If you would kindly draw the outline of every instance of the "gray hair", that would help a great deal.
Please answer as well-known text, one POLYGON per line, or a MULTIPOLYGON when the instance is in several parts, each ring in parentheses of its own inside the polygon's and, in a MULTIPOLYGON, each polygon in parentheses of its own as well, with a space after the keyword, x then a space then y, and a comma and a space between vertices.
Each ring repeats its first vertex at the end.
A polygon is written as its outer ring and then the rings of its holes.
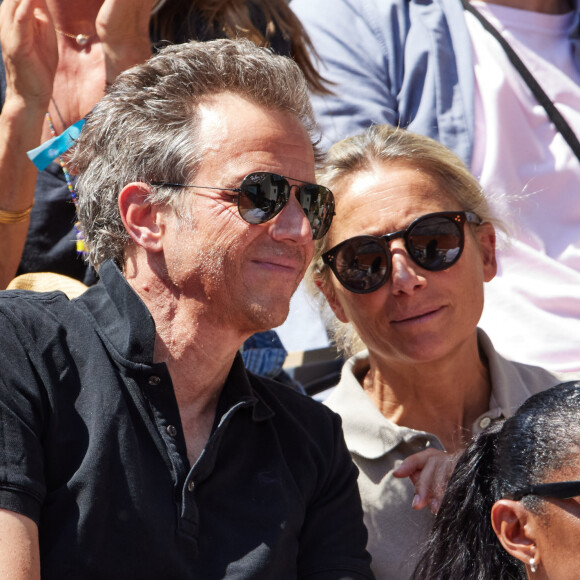
MULTIPOLYGON (((78 213, 89 261, 97 268, 104 260, 113 259, 122 267, 124 263, 124 251, 131 239, 123 225, 118 208, 118 195, 126 184, 137 181, 151 184, 156 181, 183 183, 192 182, 202 158, 204 139, 199 133, 199 104, 206 96, 229 92, 239 95, 264 108, 294 114, 309 133, 314 144, 315 124, 306 82, 301 71, 294 61, 245 40, 219 40, 205 42, 192 42, 165 47, 146 62, 122 73, 88 117, 75 147, 70 163, 71 169, 80 174, 76 187, 78 198, 78 213)), ((180 218, 185 218, 183 189, 167 187, 151 187, 149 203, 170 206, 180 218)))
MULTIPOLYGON (((317 182, 333 191, 336 198, 340 198, 341 185, 358 173, 370 171, 378 164, 404 162, 432 176, 448 194, 454 198, 463 210, 475 212, 485 222, 490 222, 497 228, 504 229, 504 225, 493 217, 485 195, 478 181, 452 151, 433 139, 388 125, 373 125, 363 132, 334 144, 329 150, 317 172, 317 182)), ((321 255, 329 249, 329 237, 325 236, 315 244, 315 253, 305 277, 308 290, 324 313, 328 330, 340 351, 349 356, 366 347, 351 324, 345 324, 336 319, 326 304, 324 296, 315 283, 330 284, 331 271, 322 261, 321 255)))

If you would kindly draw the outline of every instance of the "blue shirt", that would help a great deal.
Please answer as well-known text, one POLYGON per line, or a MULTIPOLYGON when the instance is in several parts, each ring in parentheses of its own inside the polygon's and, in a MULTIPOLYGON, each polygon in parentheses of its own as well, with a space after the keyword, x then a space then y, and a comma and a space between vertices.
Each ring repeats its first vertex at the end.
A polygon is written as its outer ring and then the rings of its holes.
MULTIPOLYGON (((325 150, 334 142, 362 131, 374 123, 397 125, 435 139, 450 148, 470 167, 472 159, 474 138, 474 97, 475 91, 471 43, 461 2, 454 0, 292 0, 291 6, 304 25, 320 58, 319 72, 333 84, 330 88, 334 94, 327 96, 312 95, 315 112, 322 131, 322 146, 325 150)), ((575 1, 576 25, 571 37, 579 69, 580 6, 575 1)))

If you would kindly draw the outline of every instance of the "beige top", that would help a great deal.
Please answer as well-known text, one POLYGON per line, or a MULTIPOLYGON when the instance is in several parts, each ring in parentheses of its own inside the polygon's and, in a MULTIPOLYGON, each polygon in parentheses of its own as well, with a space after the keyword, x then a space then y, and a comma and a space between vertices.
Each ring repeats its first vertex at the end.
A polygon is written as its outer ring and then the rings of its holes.
MULTIPOLYGON (((343 368, 340 382, 324 403, 341 415, 346 443, 360 472, 358 480, 369 537, 367 548, 373 559, 372 568, 378 580, 406 580, 410 577, 417 562, 418 551, 433 522, 433 514, 427 509, 416 511, 411 508, 414 488, 409 478, 399 479, 393 477, 392 472, 406 456, 431 446, 444 449, 436 435, 397 425, 383 416, 363 390, 356 377, 368 366, 368 352, 364 351, 349 359, 343 368)), ((473 432, 478 433, 497 418, 511 416, 520 404, 531 395, 565 381, 580 379, 580 374, 551 373, 541 368, 508 361, 497 354, 486 334, 478 328, 479 346, 488 358, 492 389, 488 411, 479 417, 473 425, 473 432)))

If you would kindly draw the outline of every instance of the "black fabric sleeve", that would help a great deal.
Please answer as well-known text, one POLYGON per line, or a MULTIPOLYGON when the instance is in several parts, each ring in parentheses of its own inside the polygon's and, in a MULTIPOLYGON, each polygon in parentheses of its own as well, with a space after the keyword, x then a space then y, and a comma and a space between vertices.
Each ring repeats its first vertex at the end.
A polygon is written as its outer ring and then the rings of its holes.
POLYGON ((329 413, 332 426, 332 446, 327 449, 327 469, 326 478, 320 481, 315 497, 308 507, 301 537, 301 548, 298 566, 299 578, 311 580, 342 580, 347 579, 358 580, 375 578, 370 569, 371 558, 366 550, 367 532, 363 522, 363 514, 357 482, 358 471, 352 460, 343 438, 340 416, 325 408, 329 413))
POLYGON ((5 312, 0 313, 0 507, 17 512, 30 518, 38 524, 40 516, 41 506, 45 496, 44 467, 44 457, 42 441, 42 426, 45 414, 45 407, 40 378, 32 361, 37 358, 34 353, 34 342, 31 337, 27 337, 24 329, 16 318, 5 312))

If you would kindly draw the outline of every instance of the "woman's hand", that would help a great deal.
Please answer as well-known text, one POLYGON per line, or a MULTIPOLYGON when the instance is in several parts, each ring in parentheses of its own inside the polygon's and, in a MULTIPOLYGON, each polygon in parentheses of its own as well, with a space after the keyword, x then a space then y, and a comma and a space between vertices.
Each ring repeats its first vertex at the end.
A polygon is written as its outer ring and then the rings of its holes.
POLYGON ((151 44, 149 34, 149 25, 151 10, 156 0, 104 0, 95 23, 97 34, 101 43, 105 58, 107 84, 111 84, 120 73, 129 68, 146 60, 151 56, 151 44))
MULTIPOLYGON (((4 0, 0 7, 0 40, 6 75, 6 94, 0 117, 0 208, 5 211, 18 213, 28 210, 33 204, 37 170, 27 157, 26 152, 40 144, 45 116, 52 95, 55 76, 59 60, 56 35, 51 18, 44 0, 4 0)), ((28 217, 19 222, 0 223, 0 237, 2 244, 0 255, 0 288, 4 288, 14 276, 20 261, 29 225, 28 217)))
POLYGON ((58 63, 58 51, 56 35, 52 21, 44 0, 4 0, 0 7, 0 40, 6 72, 7 88, 6 101, 19 100, 22 106, 33 107, 46 112, 53 90, 53 85, 58 63))
POLYGON ((428 506, 435 515, 438 510, 449 479, 462 450, 452 454, 433 448, 429 448, 409 456, 394 470, 393 475, 399 478, 410 477, 415 487, 415 494, 412 505, 413 509, 418 510, 428 506))

